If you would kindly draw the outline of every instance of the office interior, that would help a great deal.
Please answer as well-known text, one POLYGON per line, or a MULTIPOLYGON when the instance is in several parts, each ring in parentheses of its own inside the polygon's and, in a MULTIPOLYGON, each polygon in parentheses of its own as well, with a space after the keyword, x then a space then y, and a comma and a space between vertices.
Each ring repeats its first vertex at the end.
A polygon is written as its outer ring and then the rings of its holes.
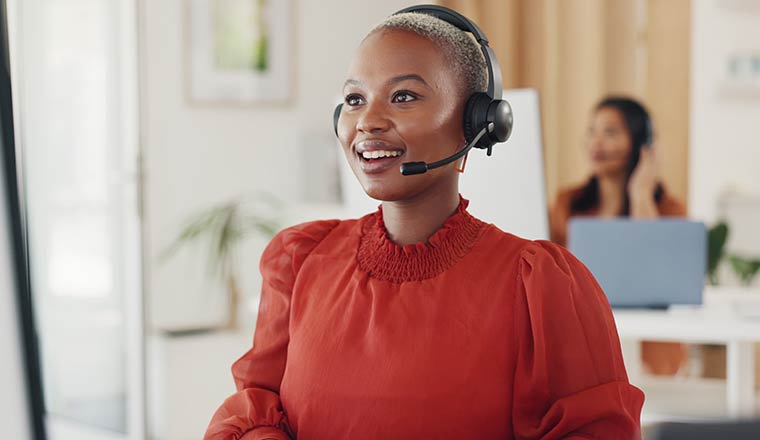
MULTIPOLYGON (((200 438, 217 406, 235 390, 229 366, 250 347, 258 309, 259 257, 273 232, 290 225, 319 218, 349 218, 377 201, 347 202, 355 193, 332 128, 332 114, 353 52, 369 29, 385 17, 415 3, 404 0, 160 0, 4 0, 13 118, 4 107, 2 123, 13 127, 12 146, 4 136, 4 182, 17 181, 18 188, 6 187, 6 218, 18 194, 18 218, 25 223, 30 295, 16 294, 25 277, 19 272, 15 221, 3 219, 3 258, 0 314, 2 363, 0 405, 0 438, 68 440, 180 440, 200 438), (240 55, 263 40, 236 16, 263 13, 274 25, 267 28, 268 51, 240 55), (228 245, 220 247, 216 234, 226 222, 242 222, 228 245), (223 71, 276 71, 250 88, 245 75, 223 71), (18 163, 9 163, 9 147, 18 163)), ((712 229, 723 222, 728 231, 723 258, 705 282, 701 304, 660 310, 616 310, 617 324, 630 381, 647 394, 641 420, 645 439, 662 422, 706 423, 760 419, 760 279, 747 267, 760 259, 760 149, 755 130, 760 117, 760 2, 751 0, 443 0, 436 3, 456 9, 481 25, 500 61, 505 89, 517 96, 527 90, 534 98, 533 141, 519 144, 534 149, 524 190, 502 189, 511 202, 493 209, 493 216, 521 206, 540 206, 522 214, 528 228, 547 224, 547 207, 563 188, 583 182, 590 175, 585 143, 592 108, 605 95, 618 94, 638 98, 652 113, 661 178, 669 193, 685 204, 689 218, 712 229), (652 375, 641 362, 640 341, 687 343, 688 359, 674 375, 652 375)), ((489 176, 464 175, 474 191, 489 176)), ((488 187, 489 197, 500 198, 500 187, 488 187)), ((549 238, 540 228, 530 238, 549 238)))

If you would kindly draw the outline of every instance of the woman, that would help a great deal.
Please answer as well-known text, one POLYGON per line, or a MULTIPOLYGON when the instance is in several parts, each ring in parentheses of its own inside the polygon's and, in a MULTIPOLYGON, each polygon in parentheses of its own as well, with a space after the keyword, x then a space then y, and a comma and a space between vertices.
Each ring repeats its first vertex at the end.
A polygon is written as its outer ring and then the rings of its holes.
POLYGON ((604 296, 588 271, 564 249, 547 242, 530 242, 506 233, 471 216, 458 192, 458 174, 454 166, 439 168, 417 176, 401 176, 398 165, 409 160, 431 162, 461 149, 465 142, 462 119, 467 96, 486 87, 485 63, 478 46, 467 34, 441 20, 421 13, 392 15, 366 36, 350 66, 337 132, 348 161, 366 193, 383 203, 378 211, 356 220, 312 222, 286 229, 274 238, 262 255, 263 292, 253 347, 232 366, 238 392, 229 397, 213 416, 204 439, 432 439, 453 438, 546 439, 573 438, 628 439, 637 436, 643 394, 627 381, 614 323, 604 296))
POLYGON ((633 218, 652 219, 661 216, 685 216, 685 209, 680 202, 666 193, 663 186, 658 180, 655 153, 651 144, 652 134, 651 119, 643 106, 634 100, 622 97, 608 97, 596 105, 589 130, 588 155, 591 164, 592 176, 583 185, 560 192, 551 210, 550 221, 551 241, 565 246, 567 239, 567 223, 570 218, 576 216, 587 216, 610 217, 629 216, 633 218))
MULTIPOLYGON (((550 222, 551 240, 561 245, 566 245, 569 218, 577 216, 622 217, 653 219, 662 216, 685 216, 684 206, 676 199, 668 194, 658 179, 655 152, 652 145, 652 126, 649 114, 641 104, 631 99, 622 97, 609 97, 598 103, 593 114, 588 134, 588 154, 593 175, 583 185, 561 191, 550 211, 550 222)), ((642 358, 645 366, 650 373, 661 375, 675 375, 688 358, 685 344, 663 343, 644 342, 642 346, 642 358)))

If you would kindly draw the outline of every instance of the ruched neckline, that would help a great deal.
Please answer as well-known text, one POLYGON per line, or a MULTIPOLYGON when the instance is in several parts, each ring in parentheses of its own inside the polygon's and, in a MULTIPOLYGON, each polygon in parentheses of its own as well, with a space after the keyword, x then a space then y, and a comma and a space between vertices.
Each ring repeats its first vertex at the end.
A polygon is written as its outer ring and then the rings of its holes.
POLYGON ((358 267, 373 277, 396 283, 429 279, 438 275, 461 260, 471 249, 482 233, 486 224, 474 217, 467 211, 469 201, 461 197, 457 209, 427 241, 403 246, 390 240, 382 217, 382 207, 368 217, 362 228, 362 234, 357 255, 358 267))

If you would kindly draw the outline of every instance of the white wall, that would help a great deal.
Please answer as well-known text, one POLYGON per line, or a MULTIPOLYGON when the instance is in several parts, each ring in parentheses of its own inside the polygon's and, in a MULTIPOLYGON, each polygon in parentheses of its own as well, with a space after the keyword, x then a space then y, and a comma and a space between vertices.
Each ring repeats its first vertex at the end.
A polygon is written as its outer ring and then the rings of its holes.
MULTIPOLYGON (((332 130, 331 115, 352 53, 371 26, 397 10, 414 2, 403 0, 374 1, 368 0, 298 0, 294 1, 295 63, 295 99, 291 105, 275 107, 203 106, 189 104, 184 94, 183 22, 185 2, 181 0, 141 0, 142 142, 145 172, 145 195, 146 272, 150 323, 161 328, 195 327, 218 322, 224 312, 220 287, 205 281, 203 255, 189 251, 164 264, 159 264, 156 257, 167 244, 189 214, 238 194, 262 190, 273 192, 286 201, 297 201, 310 197, 309 188, 320 175, 307 166, 315 150, 330 153, 335 146, 332 130)), ((251 295, 259 290, 257 260, 263 243, 253 243, 244 251, 242 283, 244 294, 251 295)))
POLYGON ((752 194, 760 194, 760 137, 757 130, 760 125, 760 89, 756 80, 754 86, 743 87, 727 80, 727 60, 735 54, 752 52, 760 55, 760 3, 736 0, 694 0, 692 4, 691 100, 689 190, 689 208, 691 216, 712 222, 717 214, 717 199, 722 190, 731 189, 752 194))

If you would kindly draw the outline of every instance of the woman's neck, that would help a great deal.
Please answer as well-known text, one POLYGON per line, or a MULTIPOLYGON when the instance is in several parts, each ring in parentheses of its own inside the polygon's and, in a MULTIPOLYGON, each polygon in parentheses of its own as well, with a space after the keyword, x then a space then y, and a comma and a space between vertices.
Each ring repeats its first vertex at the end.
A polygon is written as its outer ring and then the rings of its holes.
POLYGON ((599 203, 598 210, 599 215, 606 216, 618 216, 621 212, 625 203, 626 181, 625 175, 621 174, 615 175, 598 176, 599 203))
POLYGON ((400 245, 405 245, 426 242, 444 223, 457 209, 459 202, 458 190, 455 186, 454 191, 429 191, 419 195, 410 200, 398 201, 387 201, 382 203, 382 210, 383 220, 390 240, 400 245))

